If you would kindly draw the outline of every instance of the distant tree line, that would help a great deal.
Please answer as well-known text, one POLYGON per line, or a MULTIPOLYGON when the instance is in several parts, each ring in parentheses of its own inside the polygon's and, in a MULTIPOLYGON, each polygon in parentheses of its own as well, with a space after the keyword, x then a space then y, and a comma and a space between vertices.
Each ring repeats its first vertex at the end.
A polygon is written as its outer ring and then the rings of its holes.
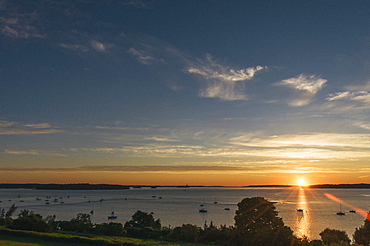
POLYGON ((155 220, 152 214, 138 210, 135 214, 132 215, 132 219, 123 224, 114 222, 98 224, 93 224, 91 218, 90 214, 79 213, 77 216, 69 221, 57 221, 55 216, 48 216, 44 218, 40 215, 28 210, 21 210, 17 218, 13 220, 12 216, 17 209, 15 205, 11 206, 8 211, 0 210, 0 225, 5 226, 11 229, 43 232, 62 231, 85 233, 89 233, 97 235, 116 236, 121 236, 150 239, 158 239, 170 241, 180 241, 215 245, 234 246, 327 246, 370 245, 370 221, 365 220, 364 225, 356 229, 353 235, 353 244, 346 233, 346 232, 334 229, 326 229, 320 233, 321 240, 310 240, 306 237, 298 238, 288 226, 284 225, 283 220, 279 217, 274 204, 262 197, 244 198, 238 205, 235 217, 235 222, 233 226, 227 226, 225 225, 217 226, 210 222, 209 224, 205 223, 203 227, 190 224, 185 224, 175 227, 162 227, 161 223, 159 219, 155 220))
POLYGON ((129 189, 129 186, 118 185, 102 184, 77 183, 75 184, 71 183, 73 184, 0 184, 0 189, 29 189, 50 190, 108 190, 125 189, 129 189))

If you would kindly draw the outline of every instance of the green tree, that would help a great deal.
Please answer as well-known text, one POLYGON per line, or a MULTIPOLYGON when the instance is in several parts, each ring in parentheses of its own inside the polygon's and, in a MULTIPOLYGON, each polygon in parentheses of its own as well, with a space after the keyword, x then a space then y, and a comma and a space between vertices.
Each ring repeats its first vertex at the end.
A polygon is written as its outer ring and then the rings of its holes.
POLYGON ((329 244, 350 245, 351 240, 349 238, 346 232, 345 231, 341 231, 336 229, 332 229, 326 228, 326 229, 322 231, 319 235, 320 235, 322 240, 325 244, 329 244))
POLYGON ((354 242, 358 244, 369 245, 370 243, 370 221, 367 219, 366 219, 361 227, 355 229, 355 233, 353 235, 354 242))
POLYGON ((161 229, 161 223, 159 219, 155 220, 154 221, 154 217, 146 212, 143 212, 139 210, 133 215, 131 220, 126 222, 124 226, 125 228, 132 227, 139 227, 141 228, 146 227, 150 227, 154 229, 161 229))
POLYGON ((11 218, 12 214, 13 215, 17 208, 14 203, 13 205, 12 203, 12 205, 9 209, 5 214, 5 218, 11 218))
POLYGON ((285 226, 281 218, 279 217, 274 204, 262 197, 244 198, 238 205, 238 210, 236 211, 235 222, 236 230, 232 240, 236 245, 253 246, 257 245, 282 246, 291 245, 295 238, 292 231, 289 227, 285 226))

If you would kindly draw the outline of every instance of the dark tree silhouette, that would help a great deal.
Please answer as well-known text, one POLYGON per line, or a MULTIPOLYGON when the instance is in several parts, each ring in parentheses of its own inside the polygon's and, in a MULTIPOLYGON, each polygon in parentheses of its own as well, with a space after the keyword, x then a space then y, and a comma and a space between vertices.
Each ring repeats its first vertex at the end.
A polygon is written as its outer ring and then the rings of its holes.
POLYGON ((161 229, 161 223, 159 219, 158 220, 154 220, 154 217, 146 212, 143 212, 139 210, 133 215, 131 220, 126 222, 124 226, 125 228, 132 227, 137 227, 141 228, 146 227, 150 227, 154 229, 161 229))
MULTIPOLYGON (((366 245, 370 245, 370 221, 367 219, 366 219, 361 227, 357 228, 356 229, 353 235, 354 242, 358 244, 366 245)), ((369 215, 368 216, 369 218, 369 215)))
POLYGON ((51 232, 52 228, 45 219, 43 219, 41 215, 28 210, 22 210, 19 215, 18 218, 13 221, 9 226, 9 228, 13 229, 22 230, 34 231, 43 232, 51 232))
POLYGON ((282 246, 290 245, 294 240, 293 232, 289 227, 285 226, 281 218, 279 217, 274 204, 262 197, 244 198, 238 205, 238 210, 236 211, 235 222, 235 226, 236 228, 234 237, 232 240, 236 245, 253 246, 259 245, 282 246))

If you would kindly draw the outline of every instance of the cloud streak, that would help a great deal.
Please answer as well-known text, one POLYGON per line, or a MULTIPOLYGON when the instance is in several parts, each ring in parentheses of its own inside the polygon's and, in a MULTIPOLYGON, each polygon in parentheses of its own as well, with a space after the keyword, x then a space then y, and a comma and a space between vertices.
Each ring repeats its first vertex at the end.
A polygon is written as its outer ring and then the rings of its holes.
POLYGON ((25 135, 46 134, 52 134, 56 133, 65 132, 64 131, 51 126, 49 123, 29 124, 22 124, 18 122, 0 121, 0 135, 25 135))
POLYGON ((26 151, 16 150, 6 150, 2 153, 12 155, 23 155, 40 156, 45 156, 62 157, 68 157, 68 155, 60 153, 50 152, 41 151, 33 150, 26 151))

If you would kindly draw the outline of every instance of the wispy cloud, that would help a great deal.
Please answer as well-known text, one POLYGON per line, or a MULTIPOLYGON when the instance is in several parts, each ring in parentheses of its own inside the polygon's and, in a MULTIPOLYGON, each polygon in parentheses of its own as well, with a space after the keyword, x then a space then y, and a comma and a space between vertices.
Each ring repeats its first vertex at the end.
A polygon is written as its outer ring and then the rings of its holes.
POLYGON ((91 40, 90 43, 92 47, 95 51, 102 52, 106 52, 108 49, 109 48, 113 47, 113 44, 103 43, 95 40, 91 40))
POLYGON ((67 157, 68 155, 62 153, 50 152, 41 151, 35 150, 30 150, 26 151, 22 150, 7 150, 7 149, 2 153, 6 154, 15 155, 24 155, 41 156, 45 156, 62 157, 67 157))
POLYGON ((362 85, 353 85, 345 86, 346 91, 329 94, 326 99, 328 102, 326 106, 332 109, 332 111, 345 112, 357 112, 362 110, 366 110, 370 108, 370 81, 369 81, 362 85))
POLYGON ((143 9, 151 8, 154 2, 154 0, 125 0, 121 2, 123 3, 122 4, 126 5, 130 5, 137 8, 145 8, 143 9))
POLYGON ((230 139, 230 143, 235 145, 239 145, 252 147, 267 148, 284 148, 289 147, 298 148, 303 147, 307 148, 308 147, 313 148, 320 147, 331 148, 335 147, 342 148, 351 148, 355 149, 360 148, 370 149, 370 134, 358 134, 314 133, 308 134, 302 134, 280 135, 275 135, 266 137, 250 134, 243 135, 236 137, 230 139))
POLYGON ((364 128, 362 129, 370 130, 370 124, 369 122, 365 122, 359 121, 358 122, 354 122, 353 125, 357 127, 364 128))
MULTIPOLYGON (((83 40, 79 43, 60 43, 59 46, 65 49, 81 52, 90 52, 95 51, 101 53, 107 52, 110 48, 114 47, 114 45, 110 43, 104 43, 96 40, 84 41, 83 40)), ((82 39, 86 39, 88 37, 82 37, 82 39)))
POLYGON ((282 86, 286 86, 294 89, 299 94, 295 97, 288 103, 292 106, 303 106, 309 104, 318 91, 322 88, 327 81, 328 80, 320 78, 316 75, 310 75, 300 74, 299 76, 280 81, 274 85, 282 86))
POLYGON ((138 60, 137 61, 145 65, 152 65, 152 69, 156 69, 169 81, 169 86, 172 90, 177 91, 183 90, 184 86, 179 85, 176 81, 181 81, 182 73, 198 76, 201 82, 201 88, 198 93, 199 97, 210 98, 218 98, 226 101, 243 100, 247 100, 248 96, 246 92, 246 81, 252 80, 258 72, 268 68, 265 66, 256 66, 239 69, 225 65, 215 60, 210 54, 206 54, 203 59, 196 58, 179 50, 167 43, 148 35, 144 35, 139 37, 135 36, 126 36, 126 42, 132 43, 131 48, 127 51, 138 60), (165 75, 162 71, 166 71, 165 75), (155 64, 156 68, 153 68, 155 64))
POLYGON ((29 124, 22 124, 18 122, 2 121, 0 121, 0 135, 24 135, 45 134, 50 134, 63 132, 63 130, 61 130, 55 127, 52 127, 49 123, 29 124))
POLYGON ((52 126, 48 123, 40 123, 36 124, 25 124, 25 126, 29 128, 40 129, 52 128, 52 126))
POLYGON ((213 60, 211 55, 207 54, 204 60, 199 60, 199 58, 197 62, 191 62, 187 68, 187 72, 191 74, 195 74, 201 76, 206 82, 206 87, 200 92, 200 96, 210 98, 218 98, 229 101, 236 100, 244 100, 249 99, 245 93, 245 81, 250 80, 254 77, 257 72, 267 68, 262 66, 251 67, 243 69, 237 69, 231 68, 227 66, 222 65, 213 60))
POLYGON ((370 91, 370 81, 368 81, 363 85, 350 85, 345 87, 347 90, 352 91, 370 91))
POLYGON ((131 131, 136 130, 141 131, 145 131, 151 129, 148 127, 128 127, 112 126, 95 126, 96 129, 109 130, 117 130, 121 131, 122 130, 127 131, 127 130, 131 131))
POLYGON ((179 140, 172 139, 168 137, 164 136, 151 136, 153 137, 148 137, 147 140, 152 140, 158 142, 178 142, 179 140))
POLYGON ((135 56, 137 60, 141 63, 145 65, 149 65, 153 63, 154 62, 159 61, 159 60, 155 58, 148 53, 148 51, 140 50, 134 48, 130 48, 128 52, 134 56, 135 56))
MULTIPOLYGON (((83 166, 71 168, 22 168, 0 167, 0 171, 11 172, 18 172, 41 173, 47 172, 54 173, 69 173, 92 172, 112 172, 135 173, 199 173, 217 173, 221 174, 230 173, 246 173, 250 174, 283 173, 340 173, 347 172, 363 174, 364 173, 368 173, 370 170, 369 168, 365 168, 353 170, 354 169, 349 167, 345 168, 331 168, 311 166, 283 165, 272 165, 246 164, 241 166, 216 164, 217 165, 209 165, 134 165, 106 166, 83 166)), ((368 176, 362 175, 363 179, 368 176)))
POLYGON ((71 50, 76 51, 88 52, 89 50, 89 48, 87 46, 79 44, 72 44, 60 43, 59 46, 63 48, 71 50))
POLYGON ((29 38, 33 37, 38 38, 44 38, 45 36, 39 33, 35 26, 32 25, 32 21, 33 23, 37 17, 38 16, 34 13, 30 13, 32 14, 13 14, 6 16, 0 17, 0 29, 2 34, 9 37, 14 38, 29 38))
POLYGON ((120 155, 128 157, 144 156, 148 157, 199 158, 209 157, 226 158, 240 158, 243 160, 268 160, 272 161, 283 160, 303 160, 307 161, 326 160, 340 160, 355 161, 361 159, 370 157, 370 134, 337 134, 313 133, 311 134, 283 135, 267 136, 247 134, 231 138, 227 141, 220 142, 204 143, 200 145, 191 145, 181 144, 181 141, 174 141, 170 138, 146 138, 139 144, 113 148, 80 148, 70 149, 74 152, 95 152, 98 154, 120 155))
POLYGON ((334 94, 330 94, 326 99, 328 101, 335 101, 340 100, 353 101, 362 103, 366 104, 370 103, 370 93, 367 91, 347 91, 343 92, 339 92, 334 94))
POLYGON ((18 155, 40 155, 40 152, 35 150, 27 151, 11 150, 5 150, 4 152, 5 154, 18 155))

